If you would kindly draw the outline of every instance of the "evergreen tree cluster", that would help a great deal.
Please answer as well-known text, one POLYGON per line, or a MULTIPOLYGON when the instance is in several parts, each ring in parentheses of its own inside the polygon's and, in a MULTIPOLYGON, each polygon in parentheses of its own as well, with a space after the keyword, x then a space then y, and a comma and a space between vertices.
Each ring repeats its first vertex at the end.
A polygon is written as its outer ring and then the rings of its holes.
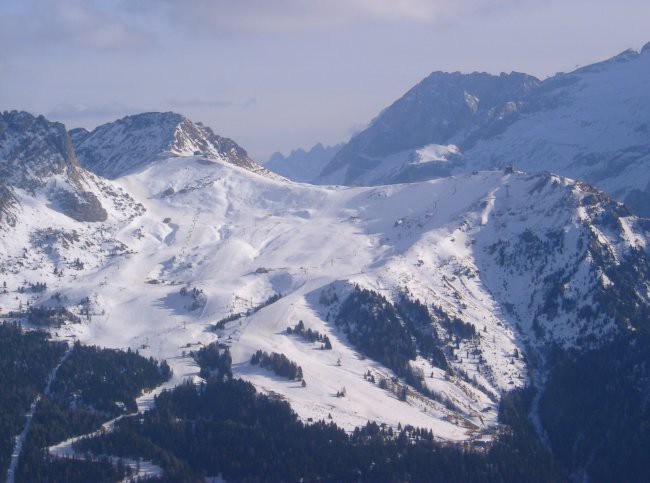
POLYGON ((171 377, 171 369, 165 361, 159 364, 152 358, 145 358, 130 350, 103 349, 96 346, 86 346, 76 342, 73 351, 59 369, 51 388, 53 397, 65 406, 84 406, 109 415, 116 416, 124 411, 123 407, 130 412, 137 410, 135 399, 143 389, 155 388, 171 377))
POLYGON ((244 317, 244 314, 239 313, 235 313, 221 319, 212 326, 213 331, 226 329, 225 328, 227 323, 234 321, 235 321, 244 317))
POLYGON ((205 379, 212 377, 216 377, 223 381, 224 378, 229 379, 233 377, 231 365, 232 359, 228 346, 221 350, 218 342, 213 342, 195 352, 192 352, 192 356, 200 367, 200 371, 199 375, 205 379))
POLYGON ((120 460, 115 464, 106 456, 93 457, 87 455, 80 457, 61 459, 47 457, 47 464, 20 468, 16 480, 25 483, 56 483, 63 482, 67 483, 106 482, 120 482, 129 480, 133 473, 131 469, 120 460))
POLYGON ((433 319, 437 321, 448 333, 452 337, 456 338, 457 341, 461 339, 469 340, 477 336, 476 327, 472 324, 464 321, 456 317, 451 317, 441 308, 434 305, 431 309, 433 319))
POLYGON ((180 290, 180 295, 184 297, 190 297, 192 301, 188 309, 191 311, 195 310, 204 306, 207 300, 203 291, 203 289, 199 289, 195 287, 187 288, 189 287, 182 287, 180 290))
POLYGON ((229 315, 220 320, 212 326, 212 330, 221 330, 225 329, 228 322, 233 322, 249 315, 253 314, 258 311, 271 304, 276 302, 282 298, 282 294, 277 293, 272 295, 267 299, 258 305, 249 309, 244 313, 237 313, 229 315))
POLYGON ((443 343, 440 339, 433 325, 431 315, 426 305, 416 299, 412 299, 407 294, 401 293, 395 306, 397 311, 413 336, 419 353, 423 357, 427 359, 436 367, 447 370, 449 366, 443 350, 442 349, 443 343))
MULTIPOLYGON (((650 305, 645 302, 643 294, 650 279, 650 258, 644 249, 640 247, 633 247, 628 254, 611 263, 613 255, 601 246, 597 245, 598 251, 594 248, 591 252, 592 257, 601 265, 605 265, 606 261, 610 260, 605 273, 610 281, 607 287, 598 291, 594 298, 597 305, 595 312, 605 313, 613 319, 621 328, 625 329, 630 325, 640 332, 650 336, 650 305)), ((581 310, 589 310, 585 308, 581 310)))
MULTIPOLYGON (((386 298, 375 292, 356 286, 353 292, 341 305, 335 323, 343 328, 349 339, 363 354, 383 364, 391 369, 409 385, 425 396, 447 405, 451 404, 447 398, 439 395, 427 387, 422 370, 411 366, 410 361, 415 359, 419 352, 437 366, 448 370, 448 365, 439 340, 431 321, 431 317, 426 307, 417 300, 412 300, 403 294, 396 305, 391 304, 386 298)), ((402 399, 406 399, 409 389, 395 381, 379 380, 380 387, 396 394, 402 399)))
POLYGON ((305 325, 301 319, 293 328, 287 326, 286 332, 288 335, 295 334, 299 335, 304 339, 312 343, 317 342, 321 342, 321 349, 326 350, 331 350, 332 348, 331 342, 328 336, 324 334, 321 334, 317 331, 310 328, 305 329, 305 325))
POLYGON ((145 413, 142 421, 127 419, 118 421, 115 432, 81 442, 80 447, 98 454, 111 454, 150 459, 164 467, 166 478, 175 481, 199 481, 202 475, 222 475, 227 481, 403 481, 480 482, 559 481, 563 479, 544 448, 532 434, 525 416, 528 408, 518 406, 520 399, 513 398, 508 417, 526 427, 519 435, 504 433, 487 449, 474 450, 469 447, 441 444, 435 441, 431 431, 408 426, 397 431, 371 423, 348 434, 333 423, 321 421, 308 425, 301 422, 286 402, 270 396, 258 395, 250 383, 235 379, 221 382, 211 378, 207 383, 197 386, 189 382, 157 396, 155 408, 145 413))
POLYGON ((219 330, 223 330, 229 322, 235 321, 245 317, 245 316, 253 314, 265 307, 274 303, 282 298, 282 296, 280 293, 276 293, 265 300, 258 305, 253 307, 249 309, 244 313, 235 313, 225 317, 217 322, 212 326, 212 331, 219 330))
POLYGON ((71 437, 89 433, 100 428, 101 424, 117 415, 136 410, 137 406, 135 399, 143 389, 153 388, 168 379, 171 373, 168 365, 141 356, 134 352, 100 348, 76 343, 71 353, 59 368, 50 389, 50 393, 43 396, 37 406, 17 467, 16 480, 31 482, 54 481, 92 481, 97 477, 101 481, 119 481, 128 476, 130 470, 124 465, 115 465, 104 459, 90 461, 86 459, 61 459, 50 456, 47 448, 71 437))
POLYGON ((32 292, 36 293, 40 293, 45 292, 47 288, 47 284, 43 282, 37 282, 35 283, 30 283, 29 286, 29 290, 32 292))
POLYGON ((282 354, 276 353, 274 352, 270 354, 262 350, 258 350, 253 355, 250 361, 252 365, 260 364, 260 367, 271 370, 278 376, 293 380, 303 380, 303 375, 302 368, 282 354))
POLYGON ((408 365, 408 361, 416 358, 417 352, 413 336, 406 325, 402 321, 395 307, 384 297, 378 293, 355 286, 354 290, 341 305, 334 323, 343 329, 351 343, 362 353, 390 368, 400 375, 404 373, 408 365))
POLYGON ((581 354, 576 351, 556 350, 549 360, 550 371, 545 389, 540 399, 539 414, 550 441, 554 454, 568 471, 583 470, 589 481, 598 482, 623 481, 650 481, 650 467, 647 462, 650 451, 650 365, 647 358, 650 353, 650 336, 642 333, 636 338, 632 332, 619 336, 611 342, 598 349, 581 354))
POLYGON ((107 417, 90 409, 67 407, 55 398, 50 396, 45 396, 39 402, 22 450, 16 471, 16 481, 37 483, 48 481, 56 482, 61 481, 92 481, 98 477, 98 481, 118 481, 129 475, 126 467, 118 468, 106 460, 94 458, 95 462, 87 458, 77 459, 60 459, 49 455, 47 448, 73 436, 89 433, 99 428, 107 417))
MULTIPOLYGON (((473 325, 455 318, 451 318, 441 309, 433 306, 433 315, 419 300, 411 298, 403 292, 394 305, 381 295, 375 292, 355 286, 354 290, 348 298, 342 303, 335 321, 336 325, 342 327, 348 338, 360 352, 390 368, 410 386, 426 397, 440 402, 450 409, 455 409, 450 399, 428 388, 423 371, 411 365, 410 361, 419 355, 427 359, 435 366, 447 371, 451 370, 444 352, 444 342, 439 337, 433 324, 433 319, 438 320, 454 337, 473 337, 476 333, 473 325)), ((401 399, 406 399, 409 389, 396 381, 390 381, 382 378, 378 382, 381 388, 394 393, 401 399)))
POLYGON ((8 315, 15 318, 24 318, 33 326, 46 328, 53 327, 59 327, 67 321, 75 323, 80 323, 81 319, 62 306, 55 307, 35 306, 31 306, 20 312, 10 312, 8 315))
POLYGON ((278 293, 276 293, 258 305, 253 308, 253 309, 249 312, 254 313, 260 310, 265 307, 270 305, 274 303, 282 298, 282 294, 278 293))
POLYGON ((67 348, 64 343, 50 341, 46 333, 37 331, 23 332, 18 324, 2 323, 0 327, 0 342, 2 346, 0 353, 0 475, 6 474, 14 444, 14 437, 22 431, 25 421, 25 416, 32 402, 40 392, 44 389, 48 375, 57 364, 67 348))

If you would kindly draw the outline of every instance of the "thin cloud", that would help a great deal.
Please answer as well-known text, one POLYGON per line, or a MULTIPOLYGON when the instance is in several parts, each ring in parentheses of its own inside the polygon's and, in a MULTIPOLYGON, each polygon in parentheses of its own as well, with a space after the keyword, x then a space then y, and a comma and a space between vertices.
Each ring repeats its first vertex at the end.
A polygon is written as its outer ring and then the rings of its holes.
POLYGON ((3 11, 0 6, 0 40, 4 44, 20 50, 34 50, 39 52, 43 49, 57 49, 61 47, 68 47, 97 50, 136 49, 156 44, 155 36, 137 25, 113 2, 102 2, 95 0, 62 0, 58 1, 38 0, 24 0, 3 11))
POLYGON ((160 45, 167 32, 181 28, 183 35, 193 36, 198 33, 217 36, 240 34, 265 34, 286 33, 364 24, 405 22, 428 23, 444 22, 452 17, 479 10, 493 9, 532 1, 527 0, 273 0, 114 0, 6 0, 7 4, 0 6, 0 41, 17 49, 26 50, 55 49, 63 46, 95 50, 126 50, 149 48, 160 45))
POLYGON ((444 22, 448 17, 479 9, 514 4, 516 0, 309 0, 276 0, 272 2, 265 0, 136 0, 141 12, 163 12, 174 25, 181 25, 190 31, 221 35, 235 33, 269 33, 288 32, 366 23, 407 21, 425 23, 444 22))

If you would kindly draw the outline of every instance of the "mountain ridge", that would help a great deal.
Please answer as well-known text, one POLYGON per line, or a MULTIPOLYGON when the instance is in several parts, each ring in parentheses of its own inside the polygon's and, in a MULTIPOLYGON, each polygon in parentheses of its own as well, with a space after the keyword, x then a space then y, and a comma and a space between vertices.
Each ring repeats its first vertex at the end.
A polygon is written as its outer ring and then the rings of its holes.
POLYGON ((248 170, 267 175, 268 172, 249 157, 245 150, 230 139, 217 135, 209 128, 200 123, 195 123, 184 116, 173 112, 148 112, 129 116, 99 126, 90 132, 80 129, 71 131, 77 154, 81 165, 101 176, 113 179, 146 167, 149 163, 172 156, 182 157, 194 155, 202 155, 212 159, 220 159, 248 170))
POLYGON ((374 185, 428 179, 479 169, 488 169, 513 164, 528 172, 549 171, 588 182, 624 201, 639 215, 650 216, 650 175, 647 167, 650 160, 650 145, 646 139, 650 128, 650 99, 643 83, 650 75, 650 43, 638 51, 628 50, 610 59, 542 80, 510 73, 521 89, 499 90, 508 75, 444 73, 434 72, 383 111, 366 129, 351 139, 322 171, 315 182, 328 183, 374 185), (445 146, 454 151, 453 156, 429 157, 418 154, 433 146, 445 146), (479 87, 492 96, 479 93, 479 87))

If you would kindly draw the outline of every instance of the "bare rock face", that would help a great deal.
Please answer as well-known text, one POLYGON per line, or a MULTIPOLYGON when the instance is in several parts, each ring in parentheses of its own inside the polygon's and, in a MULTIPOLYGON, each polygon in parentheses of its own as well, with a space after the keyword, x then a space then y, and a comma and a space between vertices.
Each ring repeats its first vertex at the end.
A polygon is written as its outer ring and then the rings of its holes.
POLYGON ((84 128, 73 128, 68 133, 70 137, 72 144, 76 146, 84 140, 90 133, 90 131, 84 128))
POLYGON ((55 201, 54 208, 77 221, 88 222, 102 222, 107 220, 107 213, 98 198, 94 193, 86 191, 76 192, 77 191, 58 190, 53 197, 55 201))
MULTIPOLYGON (((41 194, 48 200, 53 208, 77 221, 99 222, 107 220, 107 213, 97 196, 91 191, 93 183, 89 174, 79 167, 70 137, 64 126, 59 123, 49 121, 42 116, 37 117, 25 112, 12 111, 0 113, 0 223, 15 224, 17 208, 21 205, 13 190, 22 190, 31 195, 41 194)), ((84 132, 78 131, 75 135, 78 139, 84 132)))
POLYGON ((75 128, 71 133, 77 155, 83 167, 101 176, 108 178, 116 178, 145 168, 151 163, 163 158, 192 156, 197 155, 226 162, 260 174, 269 173, 249 157, 245 150, 230 139, 217 135, 208 127, 193 122, 181 115, 171 112, 149 112, 126 117, 98 127, 90 133, 75 128))
POLYGON ((42 116, 36 117, 26 112, 11 111, 0 114, 0 177, 4 182, 13 186, 29 190, 33 190, 44 185, 48 179, 55 175, 61 175, 75 183, 79 180, 78 166, 72 144, 63 124, 48 121, 42 116))
POLYGON ((12 189, 4 184, 0 182, 0 230, 5 226, 16 226, 16 218, 15 209, 18 203, 12 189))

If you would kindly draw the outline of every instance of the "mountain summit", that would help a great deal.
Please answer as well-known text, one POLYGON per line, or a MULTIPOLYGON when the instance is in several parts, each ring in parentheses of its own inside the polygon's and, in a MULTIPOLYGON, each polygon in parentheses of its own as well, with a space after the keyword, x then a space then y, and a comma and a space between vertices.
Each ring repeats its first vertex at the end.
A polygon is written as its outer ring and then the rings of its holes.
POLYGON ((180 157, 198 155, 223 161, 257 173, 267 173, 264 169, 249 157, 246 151, 230 139, 217 135, 208 127, 194 122, 179 114, 171 112, 149 112, 126 117, 100 126, 91 132, 80 129, 71 130, 71 136, 81 165, 99 175, 109 178, 116 178, 136 171, 146 166, 153 161, 169 157, 180 157))
POLYGON ((502 74, 498 76, 476 72, 471 74, 434 72, 386 109, 363 131, 351 139, 322 171, 321 177, 328 180, 349 184, 353 183, 374 184, 378 174, 386 168, 386 160, 399 153, 432 144, 441 145, 456 143, 458 138, 468 138, 482 131, 496 131, 515 118, 529 92, 539 87, 540 81, 534 77, 520 73, 502 74))

